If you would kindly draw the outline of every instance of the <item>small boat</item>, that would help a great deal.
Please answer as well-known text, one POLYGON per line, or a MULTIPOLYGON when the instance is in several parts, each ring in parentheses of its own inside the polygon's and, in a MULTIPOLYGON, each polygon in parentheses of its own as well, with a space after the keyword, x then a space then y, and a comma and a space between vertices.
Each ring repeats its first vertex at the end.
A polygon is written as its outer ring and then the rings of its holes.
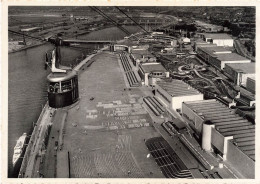
POLYGON ((23 157, 25 150, 26 145, 27 135, 25 132, 17 141, 17 142, 14 148, 13 160, 12 161, 14 167, 16 166, 19 159, 19 158, 23 157))

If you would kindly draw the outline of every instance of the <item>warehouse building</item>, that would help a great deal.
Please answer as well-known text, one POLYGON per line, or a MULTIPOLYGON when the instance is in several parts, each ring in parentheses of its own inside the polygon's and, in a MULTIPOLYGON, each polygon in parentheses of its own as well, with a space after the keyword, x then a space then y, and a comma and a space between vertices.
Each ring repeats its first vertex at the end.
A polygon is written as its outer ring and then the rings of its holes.
POLYGON ((156 62, 156 57, 151 54, 148 50, 131 50, 130 58, 131 58, 134 65, 138 67, 139 67, 140 63, 151 62, 156 62))
POLYGON ((213 57, 218 57, 215 55, 221 54, 225 54, 232 53, 231 49, 230 47, 214 46, 215 47, 212 46, 208 47, 199 47, 197 48, 197 52, 198 56, 202 58, 205 61, 209 62, 210 58, 213 57))
POLYGON ((214 99, 215 100, 207 100, 188 102, 184 102, 182 105, 182 114, 183 116, 194 130, 202 139, 202 148, 207 151, 211 152, 217 155, 243 175, 244 177, 249 178, 254 178, 255 158, 255 125, 250 122, 242 117, 235 113, 235 110, 230 109, 226 106, 218 101, 214 99))
POLYGON ((142 84, 147 86, 152 85, 154 85, 155 82, 164 78, 169 78, 169 72, 160 64, 162 63, 152 62, 149 62, 145 63, 141 63, 139 66, 138 72, 142 81, 142 84))
POLYGON ((168 107, 173 109, 177 111, 181 111, 182 103, 182 102, 198 100, 203 100, 203 94, 202 94, 198 91, 190 86, 186 83, 180 80, 176 80, 174 78, 171 82, 163 81, 161 81, 157 82, 155 89, 155 96, 156 96, 168 107))
POLYGON ((248 76, 249 77, 254 77, 255 75, 255 63, 229 63, 228 65, 227 63, 224 69, 225 74, 232 80, 233 80, 235 84, 241 86, 241 85, 246 86, 248 76))
POLYGON ((224 69, 226 64, 231 63, 248 63, 252 62, 248 59, 235 53, 227 53, 223 54, 217 54, 216 57, 210 57, 208 62, 213 66, 214 66, 219 69, 223 70, 224 69))
POLYGON ((206 42, 203 40, 199 39, 195 41, 194 44, 194 49, 197 53, 198 48, 201 47, 217 47, 217 44, 214 44, 206 42))
POLYGON ((203 36, 204 41, 215 44, 218 46, 226 46, 233 47, 233 40, 228 34, 222 33, 218 33, 214 34, 210 33, 204 33, 203 36))

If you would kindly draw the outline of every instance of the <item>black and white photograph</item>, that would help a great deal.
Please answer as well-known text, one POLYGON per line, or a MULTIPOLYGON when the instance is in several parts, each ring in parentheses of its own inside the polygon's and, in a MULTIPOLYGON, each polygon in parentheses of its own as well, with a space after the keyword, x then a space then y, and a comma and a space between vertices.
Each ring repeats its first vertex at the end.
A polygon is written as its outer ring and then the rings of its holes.
POLYGON ((47 5, 8 5, 8 20, 6 29, 8 43, 6 63, 8 67, 7 74, 7 120, 6 145, 1 144, 6 150, 6 167, 1 170, 6 173, 7 179, 60 178, 110 179, 114 178, 163 179, 173 183, 175 179, 256 179, 256 126, 255 122, 256 100, 256 6, 189 6, 148 6, 118 6, 114 5, 102 6, 65 6, 61 4, 53 6, 47 5))

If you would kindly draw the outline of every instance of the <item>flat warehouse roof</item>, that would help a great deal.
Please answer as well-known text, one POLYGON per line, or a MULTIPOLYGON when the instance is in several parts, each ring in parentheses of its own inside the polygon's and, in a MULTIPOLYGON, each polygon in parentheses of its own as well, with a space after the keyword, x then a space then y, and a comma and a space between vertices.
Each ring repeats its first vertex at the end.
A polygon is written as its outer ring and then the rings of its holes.
POLYGON ((227 34, 219 33, 211 34, 213 33, 204 33, 205 38, 218 39, 229 39, 233 40, 232 37, 227 34))
POLYGON ((205 120, 211 120, 215 125, 215 129, 219 132, 225 137, 229 136, 233 136, 233 140, 236 146, 248 156, 253 159, 255 158, 255 125, 250 122, 242 117, 235 113, 235 110, 230 109, 226 106, 220 102, 216 100, 205 100, 203 101, 184 102, 184 104, 205 120))
POLYGON ((157 84, 159 86, 164 90, 170 95, 173 97, 181 96, 185 96, 201 94, 200 92, 193 88, 191 86, 180 80, 174 80, 174 79, 170 82, 162 81, 158 81, 157 84))
POLYGON ((232 48, 229 47, 215 46, 212 47, 213 46, 208 47, 199 47, 199 49, 203 51, 212 56, 218 57, 215 55, 220 54, 224 54, 222 53, 217 53, 220 52, 227 52, 232 53, 232 48))
POLYGON ((221 61, 243 61, 245 60, 250 61, 250 60, 246 58, 235 53, 226 53, 224 54, 219 54, 217 55, 217 59, 221 61))
POLYGON ((230 47, 216 46, 214 47, 204 47, 200 49, 205 50, 207 50, 213 52, 224 52, 228 51, 231 52, 232 48, 230 47))
POLYGON ((232 69, 238 72, 248 73, 251 74, 255 73, 255 63, 251 63, 253 62, 249 63, 230 63, 226 65, 232 68, 232 69))
POLYGON ((154 63, 144 63, 139 66, 143 69, 144 73, 149 73, 155 71, 159 71, 164 72, 168 71, 159 63, 158 63, 152 62, 154 63))

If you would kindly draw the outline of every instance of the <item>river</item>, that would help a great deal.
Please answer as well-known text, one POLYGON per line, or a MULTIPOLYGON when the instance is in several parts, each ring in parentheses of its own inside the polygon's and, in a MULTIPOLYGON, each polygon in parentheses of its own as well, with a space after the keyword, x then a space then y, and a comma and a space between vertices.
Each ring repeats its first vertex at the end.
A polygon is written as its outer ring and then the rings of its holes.
MULTIPOLYGON (((53 45, 47 43, 47 44, 42 45, 17 52, 8 55, 8 177, 13 177, 17 174, 13 172, 12 162, 13 150, 17 139, 24 133, 30 133, 32 127, 32 123, 36 122, 43 106, 47 100, 47 84, 46 78, 50 71, 49 69, 45 70, 44 68, 45 52, 53 48, 53 45)), ((92 32, 85 35, 78 36, 77 39, 96 39, 115 40, 122 39, 126 34, 116 27, 112 27, 92 32)), ((77 57, 81 57, 82 53, 87 54, 89 50, 83 51, 67 48, 61 48, 62 58, 62 64, 69 65, 75 63, 77 57)), ((127 26, 125 27, 131 34, 141 30, 135 26, 127 26)), ((102 47, 102 45, 89 45, 84 46, 93 49, 97 49, 102 47)))

